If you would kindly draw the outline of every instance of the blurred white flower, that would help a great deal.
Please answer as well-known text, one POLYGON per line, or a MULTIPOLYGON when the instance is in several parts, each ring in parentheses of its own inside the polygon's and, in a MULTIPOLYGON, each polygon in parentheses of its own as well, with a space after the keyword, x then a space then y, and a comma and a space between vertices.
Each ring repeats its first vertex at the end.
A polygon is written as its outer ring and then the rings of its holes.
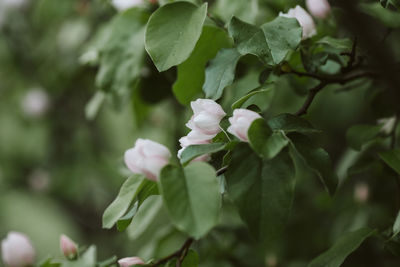
POLYGON ((316 27, 314 22, 311 16, 302 7, 297 5, 296 7, 291 9, 286 13, 284 13, 280 12, 279 16, 280 16, 297 19, 303 30, 303 33, 302 38, 305 39, 309 38, 315 35, 316 33, 316 27))
POLYGON ((133 7, 138 6, 144 3, 144 0, 112 0, 112 4, 118 11, 122 11, 133 7))
POLYGON ((1 26, 5 19, 8 11, 19 8, 26 4, 29 1, 27 0, 0 0, 0 26, 1 26))
POLYGON ((21 105, 24 112, 26 114, 33 117, 39 117, 45 113, 48 110, 50 103, 48 95, 43 89, 36 88, 34 89, 30 89, 26 94, 22 101, 21 105))
POLYGON ((8 233, 7 238, 3 239, 1 244, 2 258, 6 266, 13 267, 24 267, 33 265, 35 256, 35 252, 33 247, 28 237, 21 233, 12 231, 8 233))

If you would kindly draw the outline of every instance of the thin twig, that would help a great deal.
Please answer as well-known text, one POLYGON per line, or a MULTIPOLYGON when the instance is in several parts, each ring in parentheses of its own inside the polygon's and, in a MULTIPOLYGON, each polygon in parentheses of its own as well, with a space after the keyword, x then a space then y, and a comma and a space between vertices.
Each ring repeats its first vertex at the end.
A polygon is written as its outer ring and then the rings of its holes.
POLYGON ((216 171, 216 176, 219 176, 225 173, 228 167, 229 166, 225 166, 216 171))
POLYGON ((306 114, 309 108, 315 97, 323 88, 329 84, 336 84, 334 83, 344 84, 351 81, 359 78, 375 76, 377 74, 370 72, 366 72, 364 73, 360 73, 348 76, 343 78, 339 77, 331 77, 321 78, 319 84, 313 88, 309 90, 308 95, 304 103, 300 109, 295 113, 295 115, 300 116, 306 114))
POLYGON ((152 267, 159 266, 166 263, 170 260, 176 258, 178 258, 177 267, 180 267, 181 263, 186 255, 191 245, 194 241, 194 239, 192 238, 188 238, 185 242, 180 249, 173 253, 161 259, 150 265, 152 267))

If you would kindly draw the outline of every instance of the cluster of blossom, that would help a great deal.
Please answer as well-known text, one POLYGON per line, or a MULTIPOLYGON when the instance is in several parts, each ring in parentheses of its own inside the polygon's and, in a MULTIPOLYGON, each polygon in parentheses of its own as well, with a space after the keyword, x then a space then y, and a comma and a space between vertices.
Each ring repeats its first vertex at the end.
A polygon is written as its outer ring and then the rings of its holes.
MULTIPOLYGON (((221 106, 214 101, 209 99, 199 99, 191 102, 191 107, 193 111, 193 115, 186 125, 191 130, 187 136, 182 137, 179 141, 182 148, 178 152, 178 157, 180 158, 182 153, 185 149, 187 147, 191 145, 202 144, 207 144, 211 143, 213 138, 221 131, 220 122, 226 114, 223 110, 221 106)), ((207 154, 194 159, 194 161, 207 161, 211 157, 207 154)))
MULTIPOLYGON (((194 114, 186 125, 191 130, 188 135, 183 137, 179 140, 182 148, 178 152, 178 157, 180 157, 184 149, 191 145, 211 143, 213 138, 222 130, 220 126, 220 121, 224 118, 226 114, 220 105, 214 101, 209 99, 198 99, 190 103, 194 114)), ((137 139, 134 146, 126 151, 124 157, 126 166, 134 173, 142 174, 153 181, 157 181, 161 170, 169 162, 171 155, 167 147, 153 141, 145 139, 137 139)), ((229 118, 230 125, 227 131, 235 136, 242 141, 248 142, 247 132, 252 122, 256 119, 262 117, 257 113, 247 109, 234 109, 233 116, 229 118)), ((193 160, 197 161, 207 161, 210 155, 204 155, 193 160)))
MULTIPOLYGON (((289 9, 287 13, 280 12, 280 16, 297 19, 303 30, 303 34, 302 38, 305 39, 312 37, 316 34, 316 27, 314 22, 311 16, 301 6, 297 5, 295 8, 289 9)), ((312 15, 317 18, 322 19, 326 18, 330 13, 330 3, 326 0, 307 0, 306 3, 307 8, 312 15)))

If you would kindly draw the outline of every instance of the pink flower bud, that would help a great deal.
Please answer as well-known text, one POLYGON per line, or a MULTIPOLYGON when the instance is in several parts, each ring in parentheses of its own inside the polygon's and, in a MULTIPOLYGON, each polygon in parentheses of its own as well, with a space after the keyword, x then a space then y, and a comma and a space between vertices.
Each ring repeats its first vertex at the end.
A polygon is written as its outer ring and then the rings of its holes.
POLYGON ((118 11, 122 11, 133 7, 138 6, 144 3, 144 0, 112 0, 112 4, 118 11))
POLYGON ((227 130, 230 133, 234 135, 243 141, 248 142, 248 130, 253 121, 261 117, 259 114, 253 111, 246 109, 235 109, 233 112, 233 116, 229 118, 230 125, 227 130))
POLYGON ((70 258, 72 258, 76 256, 77 252, 77 246, 69 237, 65 235, 61 235, 60 240, 60 246, 61 250, 65 257, 70 258))
POLYGON ((309 38, 315 35, 316 33, 316 27, 312 18, 302 7, 297 5, 295 8, 289 9, 290 10, 286 13, 282 13, 282 12, 278 15, 281 16, 291 18, 296 18, 301 26, 303 30, 303 33, 302 38, 305 39, 309 38))
POLYGON ((1 246, 2 252, 2 258, 6 266, 15 267, 23 267, 33 265, 35 256, 35 252, 33 247, 30 241, 27 236, 21 233, 17 232, 9 232, 6 238, 2 240, 1 246))
POLYGON ((219 124, 221 120, 226 114, 223 110, 221 106, 214 101, 209 99, 199 99, 191 102, 191 106, 194 113, 192 117, 186 125, 189 128, 193 130, 202 134, 210 136, 210 140, 221 131, 219 124))
POLYGON ((128 258, 123 258, 117 261, 119 262, 120 267, 128 267, 134 265, 143 265, 145 264, 143 260, 141 258, 137 257, 126 257, 128 258))
POLYGON ((143 174, 144 175, 151 180, 157 181, 161 170, 164 166, 168 164, 171 155, 168 149, 164 146, 160 144, 150 140, 146 139, 138 139, 135 144, 133 148, 129 149, 125 152, 124 159, 127 166, 133 173, 143 174))
POLYGON ((323 19, 325 18, 329 15, 331 8, 329 2, 326 0, 307 0, 306 3, 307 8, 312 15, 317 18, 323 19))

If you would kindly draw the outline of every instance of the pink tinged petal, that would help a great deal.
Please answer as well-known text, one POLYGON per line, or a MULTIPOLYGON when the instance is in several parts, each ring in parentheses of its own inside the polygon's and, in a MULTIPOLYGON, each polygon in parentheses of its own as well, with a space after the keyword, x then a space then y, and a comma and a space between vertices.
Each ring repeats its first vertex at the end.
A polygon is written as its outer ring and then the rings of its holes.
POLYGON ((139 142, 140 148, 140 149, 146 157, 158 156, 169 159, 171 156, 171 154, 167 147, 166 147, 163 145, 158 143, 151 140, 145 139, 140 139, 141 141, 139 142))
POLYGON ((60 240, 60 245, 61 251, 64 255, 67 258, 75 256, 77 253, 77 246, 69 237, 65 235, 61 235, 60 240))
POLYGON ((217 134, 221 131, 219 126, 220 120, 217 116, 203 112, 202 112, 193 118, 193 122, 194 128, 195 129, 202 132, 206 134, 217 134))
POLYGON ((261 116, 257 113, 253 111, 245 109, 235 109, 233 113, 233 117, 229 118, 229 122, 231 123, 230 127, 228 128, 228 132, 229 132, 237 137, 241 140, 247 142, 248 142, 248 130, 252 122, 256 119, 261 118, 261 116))
POLYGON ((210 99, 197 99, 196 101, 192 101, 191 104, 192 109, 195 115, 203 111, 216 115, 221 119, 226 115, 222 108, 219 104, 214 101, 210 99))
POLYGON ((136 148, 132 148, 125 151, 124 158, 125 163, 129 170, 130 170, 134 173, 142 174, 143 162, 143 156, 139 154, 137 149, 136 148))
POLYGON ((128 267, 134 265, 143 265, 145 264, 143 260, 141 258, 137 257, 126 257, 128 258, 123 258, 117 261, 121 267, 128 267))
POLYGON ((212 135, 205 134, 201 132, 196 130, 192 130, 187 136, 191 143, 192 144, 200 144, 209 143, 211 139, 215 137, 216 134, 210 134, 212 135))
POLYGON ((289 10, 288 13, 280 13, 279 16, 281 16, 291 18, 296 18, 301 26, 303 30, 303 34, 302 39, 306 39, 311 37, 316 34, 316 27, 314 22, 312 18, 302 7, 297 5, 296 7, 289 10))
POLYGON ((27 236, 21 233, 15 232, 10 232, 5 239, 1 242, 2 257, 5 264, 11 267, 22 267, 30 265, 33 265, 35 256, 35 252, 33 247, 30 242, 27 236))
POLYGON ((326 18, 329 14, 331 9, 329 2, 326 0, 307 0, 306 3, 307 8, 311 14, 315 17, 322 19, 326 18))
POLYGON ((161 169, 168 164, 168 160, 164 159, 165 158, 154 157, 152 158, 148 158, 145 162, 145 166, 143 169, 143 170, 145 174, 150 180, 157 181, 159 177, 161 169))
POLYGON ((181 156, 186 147, 182 147, 179 151, 178 149, 177 156, 180 160, 181 158, 181 156))

